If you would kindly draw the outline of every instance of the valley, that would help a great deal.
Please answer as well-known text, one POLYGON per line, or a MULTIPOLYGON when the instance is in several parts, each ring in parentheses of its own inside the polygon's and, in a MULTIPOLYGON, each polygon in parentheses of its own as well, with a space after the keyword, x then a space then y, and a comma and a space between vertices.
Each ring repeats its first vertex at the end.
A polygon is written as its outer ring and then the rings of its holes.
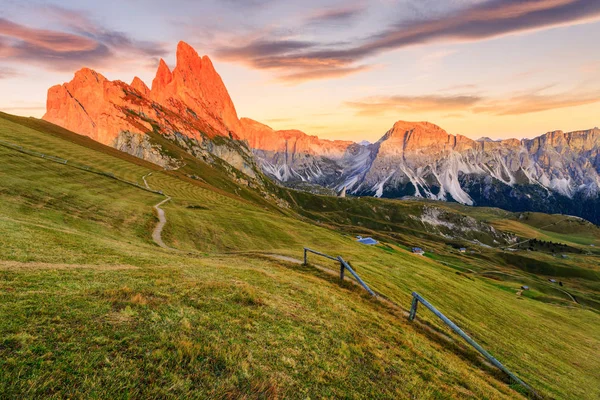
POLYGON ((32 397, 146 397, 279 398, 338 397, 354 398, 527 397, 526 393, 484 362, 431 314, 420 310, 418 321, 452 340, 440 340, 420 325, 408 322, 404 314, 321 269, 336 271, 338 265, 314 258, 305 267, 285 259, 301 259, 303 246, 344 257, 376 292, 408 311, 413 290, 427 298, 521 378, 547 398, 597 398, 600 311, 600 228, 579 218, 535 213, 514 213, 494 208, 478 208, 421 199, 403 200, 317 195, 273 183, 254 167, 255 180, 228 164, 194 156, 174 138, 150 136, 179 165, 176 169, 151 163, 44 121, 0 114, 0 140, 67 161, 66 165, 0 145, 0 371, 0 391, 10 398, 26 392, 32 397), (161 236, 168 249, 158 247, 151 237, 159 219, 153 207, 166 197, 146 190, 146 184, 172 199, 160 206, 167 218, 161 236), (510 247, 529 239, 568 246, 568 252, 554 254, 542 245, 523 249, 510 247), (374 247, 356 242, 355 235, 371 236, 380 242, 374 247), (424 257, 410 253, 415 245, 425 250, 424 257), (101 174, 68 164, 87 165, 101 174))
POLYGON ((211 0, 133 1, 7 0, 0 6, 0 400, 74 399, 315 400, 461 400, 465 399, 600 400, 600 127, 600 1, 580 0, 319 1, 211 0))

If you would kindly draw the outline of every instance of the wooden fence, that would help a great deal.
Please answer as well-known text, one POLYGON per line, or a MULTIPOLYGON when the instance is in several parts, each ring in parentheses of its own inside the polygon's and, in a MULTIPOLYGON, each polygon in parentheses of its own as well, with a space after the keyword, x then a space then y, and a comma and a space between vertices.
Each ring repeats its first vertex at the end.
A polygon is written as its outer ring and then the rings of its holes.
POLYGON ((335 257, 304 247, 304 265, 307 265, 308 261, 308 253, 312 253, 319 256, 338 262, 339 262, 340 266, 340 278, 343 282, 344 278, 344 273, 346 269, 351 273, 358 283, 370 294, 375 297, 377 296, 375 292, 365 283, 353 269, 341 256, 335 257))
POLYGON ((455 332, 487 359, 493 365, 505 373, 514 381, 526 389, 526 390, 537 398, 541 398, 535 390, 518 377, 495 358, 469 336, 453 322, 417 293, 413 291, 412 296, 413 296, 412 303, 409 315, 409 320, 413 321, 416 316, 418 304, 421 303, 438 317, 455 332))
MULTIPOLYGON (((413 291, 412 296, 412 303, 408 318, 412 322, 416 316, 418 305, 420 303, 430 310, 455 332, 473 347, 493 365, 499 369, 515 382, 520 385, 536 398, 542 398, 534 389, 519 378, 470 337, 453 322, 417 293, 413 291)), ((373 296, 377 296, 375 292, 359 277, 349 264, 341 256, 335 257, 304 247, 304 265, 308 265, 308 254, 311 253, 328 259, 334 261, 339 262, 340 266, 340 279, 344 280, 344 271, 347 270, 352 274, 359 284, 373 296)))

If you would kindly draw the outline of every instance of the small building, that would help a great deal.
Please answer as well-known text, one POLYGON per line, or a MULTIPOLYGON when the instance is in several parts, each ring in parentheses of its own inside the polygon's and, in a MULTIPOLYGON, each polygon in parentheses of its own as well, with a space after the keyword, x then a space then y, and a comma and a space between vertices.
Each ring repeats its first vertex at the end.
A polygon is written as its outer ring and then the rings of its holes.
POLYGON ((529 290, 529 287, 525 285, 524 285, 520 287, 522 288, 520 289, 525 290, 529 290))
POLYGON ((558 282, 554 279, 549 279, 548 278, 549 282, 554 283, 558 282))
POLYGON ((364 237, 359 237, 357 240, 359 243, 367 245, 374 245, 378 243, 379 242, 370 237, 362 238, 364 237))
POLYGON ((467 251, 467 249, 465 248, 461 248, 459 249, 460 253, 466 253, 467 251))
POLYGON ((425 253, 423 249, 418 247, 413 247, 412 249, 412 253, 420 255, 424 255, 425 253))

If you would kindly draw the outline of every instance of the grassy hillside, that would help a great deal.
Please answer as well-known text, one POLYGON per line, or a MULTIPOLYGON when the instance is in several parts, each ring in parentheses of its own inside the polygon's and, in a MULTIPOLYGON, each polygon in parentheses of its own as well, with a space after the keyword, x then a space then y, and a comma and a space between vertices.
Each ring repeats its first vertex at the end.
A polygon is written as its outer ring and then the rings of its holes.
MULTIPOLYGON (((337 265, 312 258, 308 267, 268 257, 273 253, 301 259, 303 245, 347 258, 367 283, 394 302, 408 309, 413 289, 424 296, 545 397, 590 398, 600 397, 600 316, 592 306, 577 304, 548 283, 545 275, 518 269, 523 260, 505 260, 503 254, 523 257, 555 267, 588 272, 565 278, 566 289, 594 302, 598 272, 595 254, 582 254, 563 260, 544 253, 505 252, 468 243, 477 252, 460 254, 435 232, 408 215, 418 215, 424 203, 360 199, 339 199, 288 192, 286 200, 295 208, 283 211, 251 190, 240 188, 206 165, 188 158, 189 167, 204 180, 190 179, 185 171, 167 171, 41 122, 0 116, 0 140, 66 159, 74 159, 140 185, 144 175, 150 187, 173 197, 164 207, 168 221, 162 238, 177 251, 162 250, 150 240, 156 218, 151 207, 164 198, 124 182, 0 146, 0 329, 0 392, 9 397, 128 397, 305 398, 309 397, 350 398, 511 398, 523 396, 517 387, 509 384, 428 312, 420 308, 417 319, 426 325, 408 322, 399 309, 372 299, 353 285, 339 285, 338 280, 315 266, 336 269, 337 265), (358 232, 373 234, 386 243, 373 247, 360 246, 352 236, 358 232), (426 257, 415 256, 405 249, 413 243, 429 250, 426 257), (518 296, 517 289, 527 283, 533 289, 518 296), (438 338, 440 333, 455 339, 450 342, 438 338)), ((540 229, 500 210, 460 208, 460 213, 471 213, 479 221, 509 221, 522 232, 540 229)))

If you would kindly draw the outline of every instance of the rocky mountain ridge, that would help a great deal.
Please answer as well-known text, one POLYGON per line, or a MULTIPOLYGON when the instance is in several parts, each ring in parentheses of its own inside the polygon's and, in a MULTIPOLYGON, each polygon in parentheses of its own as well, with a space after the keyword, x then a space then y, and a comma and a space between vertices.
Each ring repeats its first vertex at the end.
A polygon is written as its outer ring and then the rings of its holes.
POLYGON ((150 88, 136 76, 130 84, 109 80, 97 72, 84 68, 77 72, 71 82, 49 88, 45 119, 66 128, 168 168, 176 168, 179 162, 163 153, 152 141, 152 134, 161 134, 195 156, 210 163, 216 157, 255 180, 264 173, 282 184, 305 189, 317 185, 339 192, 361 196, 394 197, 408 196, 459 202, 464 204, 497 206, 516 211, 535 210, 549 212, 565 211, 600 223, 600 212, 589 208, 596 204, 600 191, 600 132, 597 128, 569 133, 554 131, 533 139, 513 139, 494 141, 485 137, 475 140, 459 135, 452 135, 432 123, 399 121, 374 144, 324 140, 297 130, 277 131, 259 122, 246 118, 239 119, 234 105, 221 78, 207 56, 200 57, 191 46, 181 41, 177 48, 177 63, 172 72, 162 59, 150 88))
POLYGON ((257 177, 259 171, 247 146, 240 145, 241 126, 233 103, 221 78, 207 56, 200 57, 193 48, 184 42, 179 42, 177 49, 177 64, 172 72, 161 58, 151 89, 136 76, 130 85, 120 81, 111 81, 95 71, 85 68, 78 71, 70 82, 52 87, 48 90, 47 109, 43 119, 98 141, 168 168, 178 168, 178 160, 172 159, 153 142, 150 134, 159 134, 176 143, 190 153, 209 162, 215 157, 222 159, 251 178, 257 177))

